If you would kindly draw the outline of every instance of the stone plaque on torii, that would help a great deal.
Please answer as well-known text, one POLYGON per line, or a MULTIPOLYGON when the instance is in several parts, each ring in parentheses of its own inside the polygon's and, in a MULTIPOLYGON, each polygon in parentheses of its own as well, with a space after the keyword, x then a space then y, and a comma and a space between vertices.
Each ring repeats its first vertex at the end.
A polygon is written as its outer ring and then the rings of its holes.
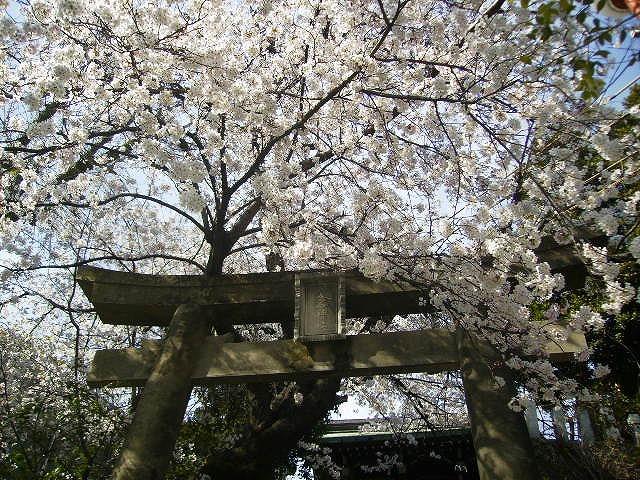
MULTIPOLYGON (((491 367, 487 362, 499 358, 491 347, 461 330, 431 329, 417 331, 344 336, 344 320, 348 318, 392 314, 420 313, 423 309, 420 300, 421 292, 414 287, 385 281, 375 282, 356 272, 277 272, 209 277, 199 276, 155 276, 84 267, 78 270, 77 280, 103 322, 109 324, 170 326, 163 341, 145 341, 140 348, 103 350, 96 352, 88 377, 89 386, 145 386, 113 478, 119 480, 156 480, 164 477, 193 386, 220 383, 263 382, 315 378, 329 375, 348 376, 420 372, 427 373, 461 370, 481 480, 517 478, 523 480, 536 478, 528 432, 523 417, 506 407, 513 390, 495 389, 491 367), (218 320, 237 325, 271 322, 295 322, 294 338, 276 341, 231 343, 228 336, 210 336, 210 329, 218 320)), ((570 283, 584 278, 584 266, 568 247, 538 250, 539 259, 548 261, 553 270, 565 273, 570 283)), ((574 333, 563 343, 550 342, 547 349, 552 361, 567 361, 586 347, 584 336, 574 333)))

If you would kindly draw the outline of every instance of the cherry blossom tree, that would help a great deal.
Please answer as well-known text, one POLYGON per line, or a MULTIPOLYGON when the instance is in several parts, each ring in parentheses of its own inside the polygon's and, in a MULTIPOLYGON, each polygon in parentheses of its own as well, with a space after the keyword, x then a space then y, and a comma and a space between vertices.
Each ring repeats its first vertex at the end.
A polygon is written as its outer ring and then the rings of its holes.
MULTIPOLYGON (((621 138, 610 135, 610 126, 622 115, 637 117, 637 109, 621 112, 581 93, 590 70, 575 67, 602 34, 577 17, 565 16, 562 29, 550 29, 540 38, 537 3, 432 0, 358 1, 282 0, 251 2, 194 0, 174 1, 25 0, 13 3, 1 19, 0 79, 0 220, 3 329, 57 337, 73 378, 81 382, 90 349, 112 345, 137 345, 142 338, 161 334, 154 329, 102 326, 74 282, 76 267, 89 264, 137 272, 215 275, 272 269, 359 268, 366 276, 409 282, 425 290, 426 317, 357 319, 351 327, 356 333, 434 326, 465 329, 491 342, 530 392, 554 403, 570 397, 593 398, 574 378, 559 375, 545 357, 544 346, 554 338, 531 313, 542 304, 548 321, 553 321, 564 279, 536 257, 534 250, 547 236, 574 247, 607 286, 601 305, 570 312, 568 328, 584 332, 602 326, 600 311, 617 312, 636 298, 635 285, 623 282, 607 244, 590 244, 581 232, 598 230, 616 241, 615 249, 639 258, 638 241, 626 231, 637 228, 637 193, 620 195, 621 188, 638 182, 638 125, 621 138), (593 145, 606 163, 584 165, 578 154, 580 145, 593 145)), ((231 474, 246 464, 247 473, 272 469, 335 403, 340 382, 324 380, 307 385, 250 388, 257 423, 225 446, 229 461, 224 466, 214 454, 203 461, 204 471, 231 474), (266 442, 283 453, 256 461, 266 442), (305 420, 286 423, 295 414, 305 420)), ((428 396, 402 379, 388 380, 410 402, 421 396, 414 411, 426 418, 428 396)), ((238 339, 293 335, 287 328, 235 327, 238 339)), ((459 396, 451 395, 454 412, 463 410, 459 396)), ((605 31, 627 28, 618 22, 605 31)), ((234 330, 221 324, 217 333, 234 330)))

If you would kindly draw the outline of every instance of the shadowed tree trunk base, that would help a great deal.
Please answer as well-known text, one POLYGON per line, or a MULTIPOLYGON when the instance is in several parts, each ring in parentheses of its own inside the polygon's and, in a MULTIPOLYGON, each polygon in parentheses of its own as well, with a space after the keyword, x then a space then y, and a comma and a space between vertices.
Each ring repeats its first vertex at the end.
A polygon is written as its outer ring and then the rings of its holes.
MULTIPOLYGON (((340 387, 340 378, 332 377, 309 382, 298 382, 298 391, 303 394, 302 404, 296 405, 290 395, 270 417, 267 408, 261 419, 257 419, 250 427, 238 446, 229 449, 213 451, 208 457, 201 473, 207 474, 213 479, 238 480, 244 479, 261 480, 273 480, 278 466, 285 464, 291 451, 297 447, 298 442, 316 426, 338 402, 337 393, 340 387)), ((266 399, 261 399, 261 404, 266 399)))

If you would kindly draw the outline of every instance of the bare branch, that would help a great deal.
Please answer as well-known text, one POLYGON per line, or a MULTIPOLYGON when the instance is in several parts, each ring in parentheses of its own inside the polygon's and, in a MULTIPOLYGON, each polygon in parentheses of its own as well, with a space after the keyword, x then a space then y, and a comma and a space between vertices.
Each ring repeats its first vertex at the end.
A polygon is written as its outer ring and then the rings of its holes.
POLYGON ((133 198, 147 200, 165 207, 177 213, 187 219, 206 235, 207 235, 207 230, 192 216, 175 206, 163 201, 147 195, 136 193, 121 193, 98 202, 94 205, 87 203, 66 202, 52 203, 40 203, 36 204, 36 207, 53 207, 62 205, 77 208, 90 208, 96 205, 101 206, 112 202, 121 198, 133 198))

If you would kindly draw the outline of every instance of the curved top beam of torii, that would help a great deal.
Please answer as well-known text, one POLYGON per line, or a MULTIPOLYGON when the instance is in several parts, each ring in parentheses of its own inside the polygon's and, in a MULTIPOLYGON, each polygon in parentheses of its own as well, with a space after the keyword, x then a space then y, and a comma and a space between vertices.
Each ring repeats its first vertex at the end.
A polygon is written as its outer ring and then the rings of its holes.
MULTIPOLYGON (((77 273, 77 281, 104 323, 126 325, 168 325, 178 305, 187 304, 207 306, 215 316, 233 324, 247 324, 277 322, 292 322, 294 313, 294 279, 297 271, 221 275, 210 277, 199 275, 150 275, 116 271, 92 267, 80 267, 77 273)), ((418 299, 425 294, 414 286, 387 281, 372 281, 356 271, 341 272, 345 280, 346 300, 346 318, 378 315, 420 313, 426 309, 418 299)), ((545 237, 536 251, 539 261, 548 263, 553 271, 564 274, 567 288, 582 287, 587 272, 586 267, 571 245, 560 246, 549 237, 545 237)))
MULTIPOLYGON (((224 275, 211 277, 184 275, 149 275, 115 271, 91 267, 84 267, 78 270, 77 279, 85 294, 95 307, 102 321, 109 324, 144 325, 168 325, 177 306, 181 304, 194 304, 208 307, 215 316, 235 324, 248 324, 293 321, 294 309, 294 280, 296 271, 224 275)), ((418 304, 420 292, 414 288, 398 285, 387 281, 375 282, 354 271, 343 273, 345 279, 347 317, 374 315, 416 313, 425 309, 418 304)))

